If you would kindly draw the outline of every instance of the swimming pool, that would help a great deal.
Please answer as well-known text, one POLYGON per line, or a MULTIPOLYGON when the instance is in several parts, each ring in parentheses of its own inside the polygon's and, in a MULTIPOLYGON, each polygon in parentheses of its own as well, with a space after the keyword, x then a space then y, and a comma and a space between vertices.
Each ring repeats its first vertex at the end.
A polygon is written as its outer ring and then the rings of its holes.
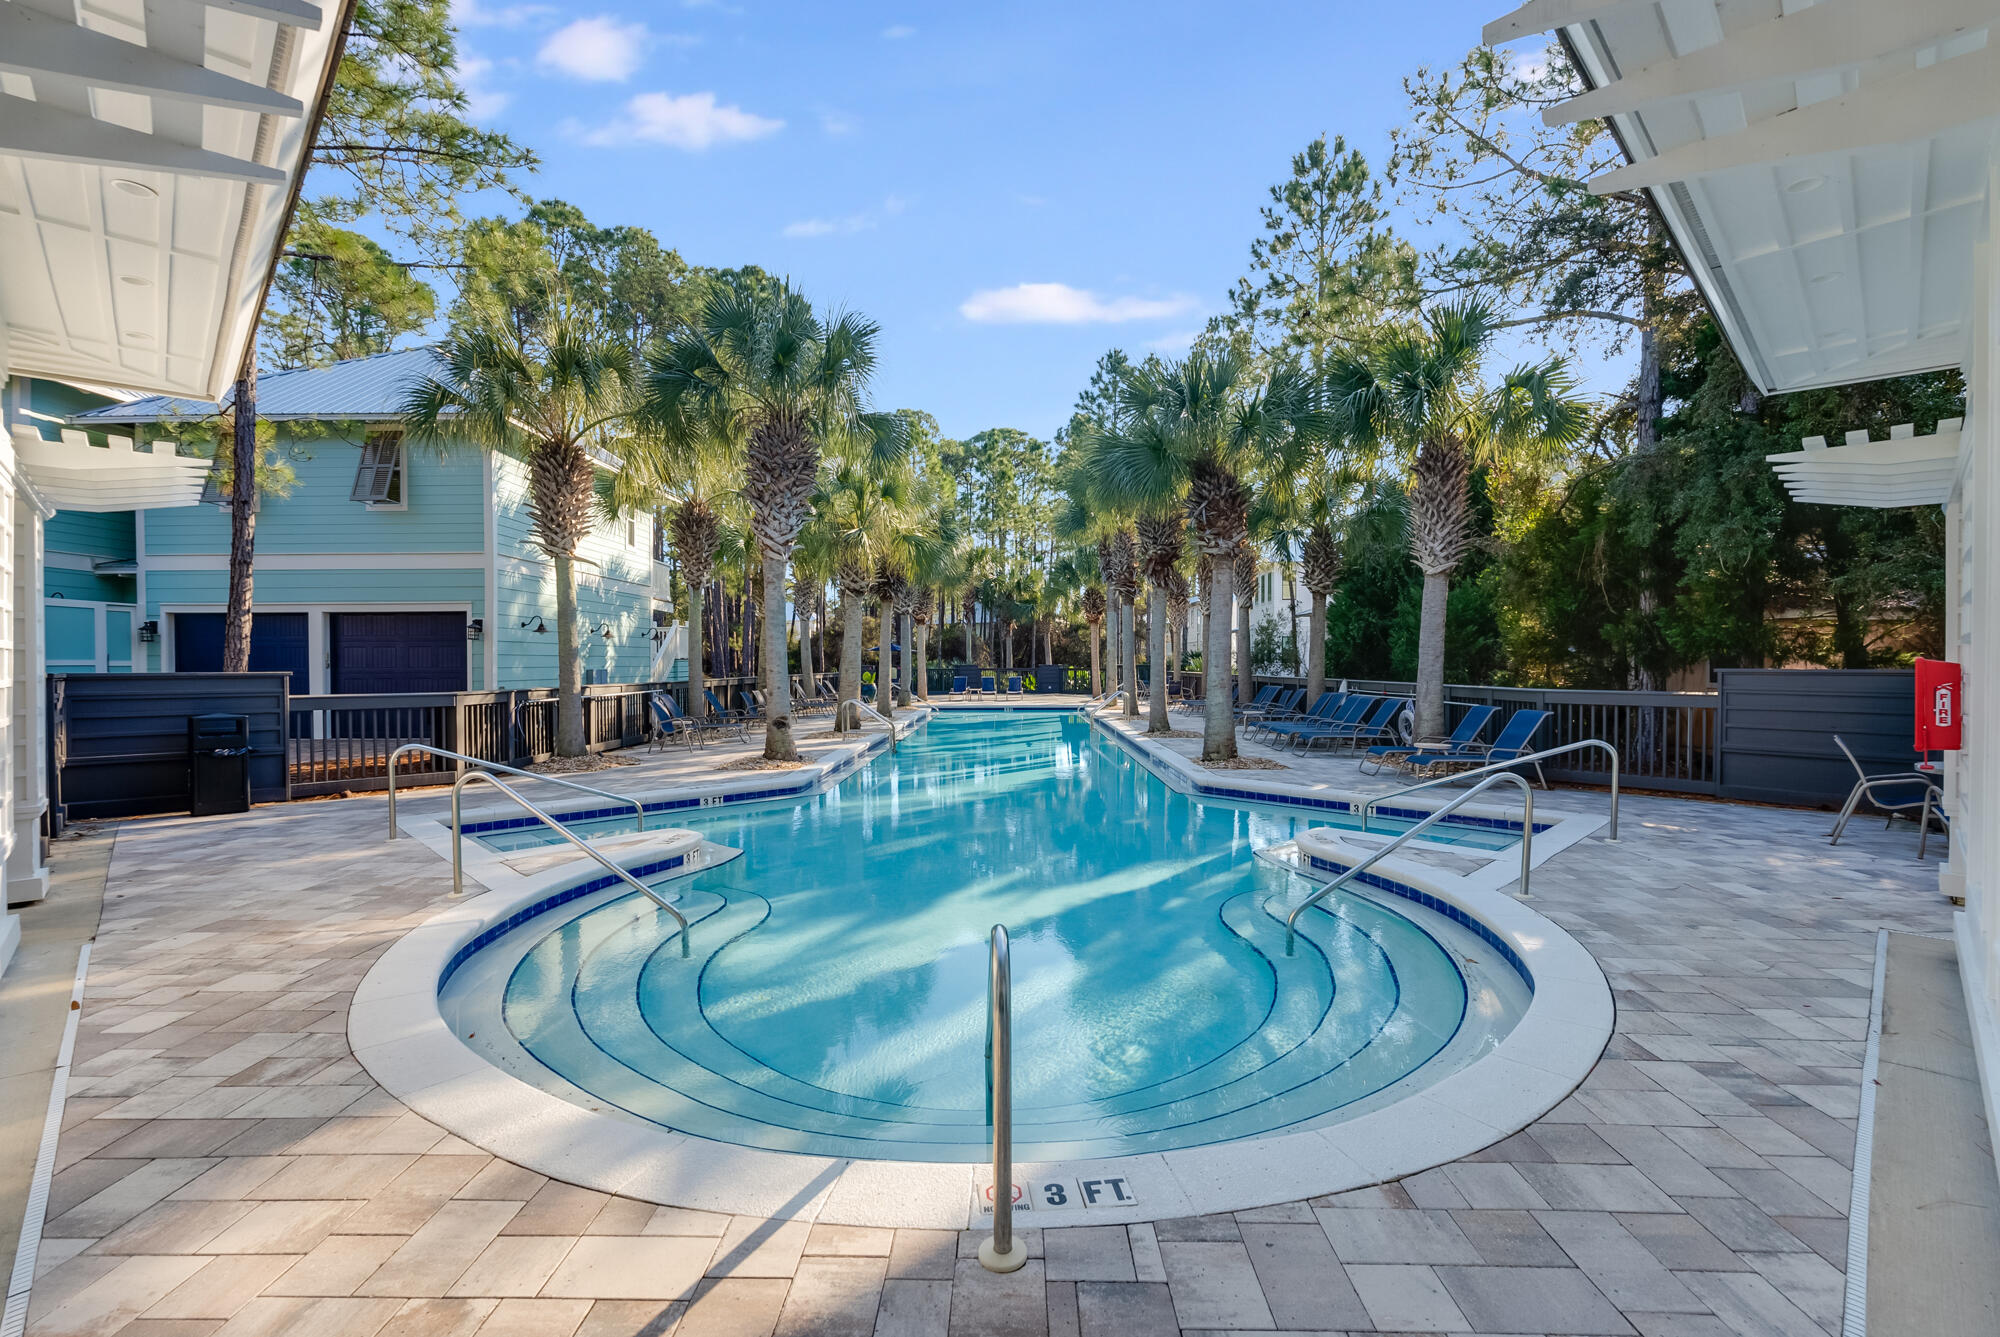
MULTIPOLYGON (((974 1162, 986 1155, 984 1060, 986 931, 1000 921, 1013 933, 1016 1155, 1024 1160, 1107 1156, 1188 1147, 1326 1124, 1377 1108, 1490 1052, 1528 1005, 1528 983, 1467 926, 1384 894, 1338 894, 1307 919, 1294 955, 1286 955, 1281 915, 1311 884, 1253 852, 1342 819, 1196 800, 1174 791, 1071 714, 944 715, 831 790, 792 803, 692 810, 673 819, 743 856, 674 885, 691 924, 692 955, 682 959, 667 916, 639 897, 607 889, 540 916, 475 951, 452 970, 439 1002, 451 1029, 506 1071, 547 1091, 652 1124, 739 1146, 860 1158, 974 1162)), ((1465 827, 1451 837, 1488 850, 1513 839, 1507 832, 1465 827)), ((504 829, 480 837, 497 845, 537 843, 504 829)))

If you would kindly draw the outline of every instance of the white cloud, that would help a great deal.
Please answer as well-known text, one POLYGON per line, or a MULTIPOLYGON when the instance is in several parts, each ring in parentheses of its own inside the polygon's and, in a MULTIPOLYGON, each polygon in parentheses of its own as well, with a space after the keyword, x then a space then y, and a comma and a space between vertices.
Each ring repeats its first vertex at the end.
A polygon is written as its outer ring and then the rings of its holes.
POLYGON ((494 66, 492 61, 482 57, 461 55, 457 72, 467 97, 466 113, 476 121, 489 119, 504 111, 511 101, 511 94, 488 87, 484 81, 493 72, 494 66))
POLYGON ((854 118, 843 112, 829 110, 820 112, 819 119, 823 132, 830 136, 844 136, 854 132, 857 127, 857 123, 854 118))
POLYGON ((559 13, 553 6, 529 3, 488 8, 479 0, 450 0, 450 15, 453 25, 460 30, 482 27, 516 27, 528 22, 559 13))
POLYGON ((575 20, 544 39, 536 58, 541 66, 582 80, 618 82, 626 79, 637 70, 648 43, 649 33, 643 23, 624 24, 607 15, 575 20))
POLYGON ((1122 297, 1104 298, 1093 292, 1058 283, 1022 283, 1009 288, 983 290, 973 294, 958 308, 966 319, 980 323, 1073 324, 1112 323, 1161 318, 1187 313, 1197 305, 1195 297, 1181 295, 1163 298, 1122 297))
MULTIPOLYGON (((813 218, 795 221, 785 226, 780 233, 785 237, 795 239, 809 239, 839 234, 846 235, 873 229, 878 226, 879 218, 875 212, 862 212, 838 218, 813 218)), ((903 197, 891 195, 884 200, 879 212, 881 216, 893 217, 902 213, 908 208, 908 200, 903 197)))
POLYGON ((900 40, 907 39, 916 35, 917 29, 908 25, 893 25, 883 30, 881 35, 884 39, 893 40, 900 40))
POLYGON ((783 120, 759 116, 732 105, 718 105, 716 94, 709 92, 675 95, 662 91, 636 95, 627 102, 623 114, 612 122, 584 133, 584 142, 597 146, 615 146, 633 142, 654 143, 699 153, 717 144, 755 140, 782 130, 783 120))

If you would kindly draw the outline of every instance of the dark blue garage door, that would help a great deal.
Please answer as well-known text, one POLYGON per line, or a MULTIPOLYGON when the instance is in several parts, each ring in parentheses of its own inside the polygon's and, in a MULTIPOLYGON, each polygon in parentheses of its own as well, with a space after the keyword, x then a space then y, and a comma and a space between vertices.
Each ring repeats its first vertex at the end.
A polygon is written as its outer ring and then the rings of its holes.
MULTIPOLYGON (((292 675, 290 689, 293 695, 308 694, 310 681, 307 614, 300 612, 253 612, 249 669, 254 672, 287 671, 292 675)), ((183 672, 219 672, 223 670, 223 613, 183 613, 174 615, 175 668, 183 672)))
POLYGON ((333 614, 331 619, 332 690, 336 693, 367 693, 452 692, 467 690, 467 624, 463 613, 387 612, 333 614))

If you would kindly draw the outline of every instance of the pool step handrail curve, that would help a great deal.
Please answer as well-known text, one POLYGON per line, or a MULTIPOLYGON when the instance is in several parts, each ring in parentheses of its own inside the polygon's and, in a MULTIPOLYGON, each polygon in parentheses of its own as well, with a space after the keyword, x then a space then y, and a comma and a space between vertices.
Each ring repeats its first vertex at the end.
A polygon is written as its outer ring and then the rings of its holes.
POLYGON ((631 805, 636 812, 638 830, 644 831, 645 811, 643 803, 638 799, 576 782, 438 748, 428 744, 412 742, 400 746, 391 753, 387 767, 388 791, 388 839, 395 840, 397 836, 396 764, 405 753, 421 752, 458 761, 482 769, 520 776, 609 799, 617 803, 631 805))
POLYGON ((1460 772, 1431 779, 1369 799, 1361 808, 1362 830, 1368 831, 1368 818, 1376 806, 1409 794, 1444 784, 1507 771, 1514 767, 1592 747, 1604 750, 1610 758, 1610 803, 1607 842, 1618 842, 1620 760, 1616 747, 1603 739, 1586 739, 1460 772))
POLYGON ((898 738, 894 722, 873 707, 862 701, 856 699, 847 703, 855 708, 858 713, 872 716, 883 724, 888 732, 892 751, 896 749, 898 738))
POLYGON ((1440 808, 1315 891, 1290 912, 1286 919, 1286 955, 1293 954, 1296 921, 1310 908, 1416 837, 1450 813, 1494 785, 1511 782, 1521 788, 1524 800, 1519 897, 1529 896, 1533 830, 1533 789, 1523 777, 1511 771, 1499 771, 1489 775, 1473 787, 1440 808))
POLYGON ((1011 1038, 1011 974, 1009 937, 1005 925, 995 924, 989 938, 989 1005, 987 1047, 988 1110, 992 1130, 993 1226, 992 1236, 980 1245, 978 1254, 981 1265, 1000 1274, 1019 1270, 1028 1259, 1026 1243, 1014 1238, 1012 1217, 1011 1038))
POLYGON ((656 890, 648 886, 608 858, 555 818, 528 800, 512 787, 488 771, 469 769, 454 782, 451 798, 451 822, 453 897, 463 896, 461 796, 464 787, 472 781, 483 781, 497 789, 565 840, 577 847, 598 864, 667 911, 679 924, 683 958, 690 956, 689 925, 684 914, 656 890))

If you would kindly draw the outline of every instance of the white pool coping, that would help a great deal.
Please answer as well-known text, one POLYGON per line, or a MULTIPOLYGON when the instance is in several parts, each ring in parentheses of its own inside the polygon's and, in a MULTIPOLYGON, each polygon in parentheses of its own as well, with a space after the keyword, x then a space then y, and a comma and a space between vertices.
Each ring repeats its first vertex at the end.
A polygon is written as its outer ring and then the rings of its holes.
MULTIPOLYGON (((439 983, 450 960, 480 933, 597 871, 584 859, 532 876, 503 868, 502 886, 450 906, 393 944, 364 977, 350 1010, 347 1035, 357 1059, 383 1089, 437 1125, 513 1163, 586 1187, 673 1207, 861 1226, 960 1229, 981 1224, 975 1198, 991 1184, 985 1165, 835 1158, 771 1151, 712 1141, 572 1103, 503 1072, 453 1034, 439 1010, 439 983)), ((1493 1051, 1392 1104, 1332 1126, 1144 1155, 1016 1165, 1016 1182, 1030 1187, 1062 1183, 1072 1204, 1095 1195, 1096 1204, 1051 1209, 1044 1201, 1021 1214, 1021 1225, 1118 1224, 1261 1207, 1385 1182, 1470 1155, 1523 1129, 1569 1095, 1594 1066, 1612 1032, 1613 1006, 1609 985, 1589 952, 1564 930, 1499 889, 1391 855, 1377 870, 1477 919, 1509 946, 1530 974, 1534 991, 1524 1015, 1493 1051)), ((682 848, 694 854, 698 873, 711 851, 693 832, 661 830, 658 844, 624 841, 609 857, 629 868, 682 848)))

